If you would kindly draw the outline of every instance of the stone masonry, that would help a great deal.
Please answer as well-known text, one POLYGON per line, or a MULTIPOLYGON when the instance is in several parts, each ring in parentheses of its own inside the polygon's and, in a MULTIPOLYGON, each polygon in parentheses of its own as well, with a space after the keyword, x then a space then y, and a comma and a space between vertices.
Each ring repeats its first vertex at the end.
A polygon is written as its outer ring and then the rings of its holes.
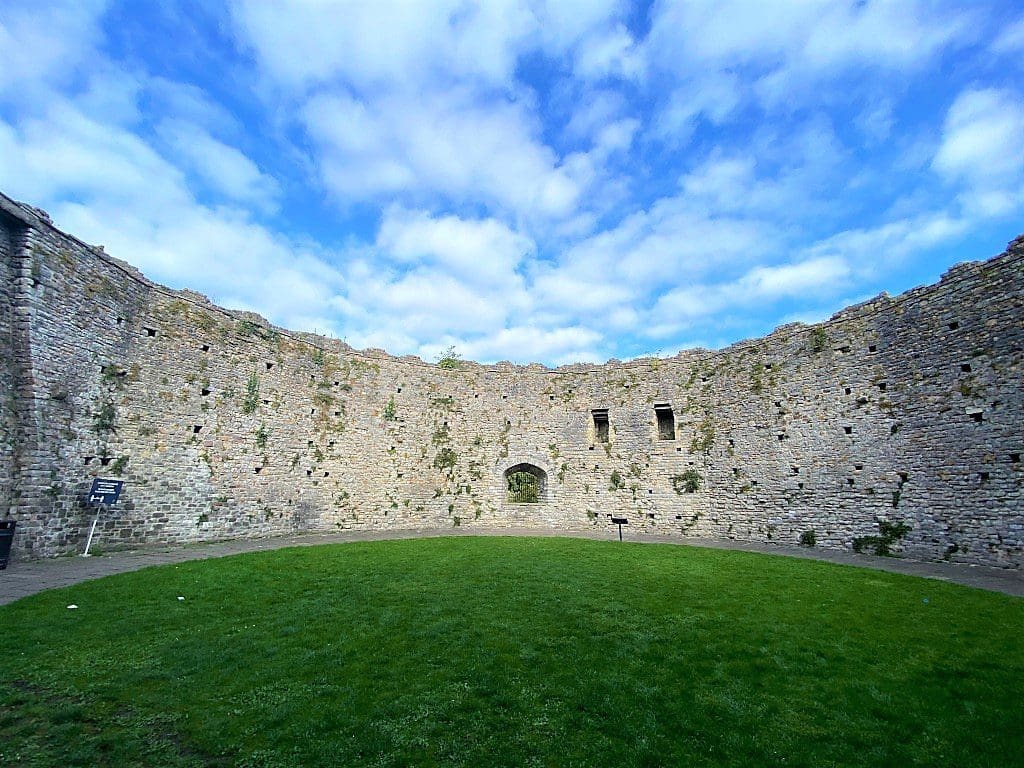
POLYGON ((149 542, 185 542, 318 531, 455 527, 611 530, 611 517, 626 517, 632 532, 814 545, 1019 568, 1024 561, 1024 237, 989 262, 957 265, 938 284, 852 306, 820 325, 791 324, 719 351, 687 350, 671 358, 560 367, 458 364, 453 369, 274 327, 257 315, 221 309, 199 294, 159 286, 128 265, 54 228, 44 213, 0 196, 0 518, 16 518, 15 557, 39 557, 81 551, 93 514, 85 499, 93 476, 120 477, 128 482, 120 504, 101 517, 95 546, 109 549, 149 542), (538 503, 510 503, 505 472, 523 465, 540 481, 538 503))

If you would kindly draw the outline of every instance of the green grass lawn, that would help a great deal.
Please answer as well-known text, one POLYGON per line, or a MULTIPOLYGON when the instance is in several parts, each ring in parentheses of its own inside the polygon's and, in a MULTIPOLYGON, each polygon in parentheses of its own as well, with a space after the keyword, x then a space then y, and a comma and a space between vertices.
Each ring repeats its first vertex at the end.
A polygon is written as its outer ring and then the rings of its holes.
POLYGON ((561 539, 459 537, 296 548, 149 569, 46 593, 0 608, 3 662, 0 683, 0 765, 475 766, 930 765, 954 767, 1024 765, 1024 600, 937 582, 816 562, 739 552, 561 539))

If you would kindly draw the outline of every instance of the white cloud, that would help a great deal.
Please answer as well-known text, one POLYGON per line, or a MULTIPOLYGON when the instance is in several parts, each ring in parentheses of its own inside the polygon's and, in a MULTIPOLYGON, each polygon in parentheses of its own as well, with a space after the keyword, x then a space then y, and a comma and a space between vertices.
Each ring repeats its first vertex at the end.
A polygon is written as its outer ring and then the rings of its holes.
POLYGON ((711 318, 724 312, 742 313, 754 306, 789 298, 801 298, 811 293, 817 299, 835 295, 844 288, 852 272, 843 258, 832 257, 816 257, 784 264, 756 266, 732 281, 682 285, 662 295, 657 301, 650 314, 648 335, 654 338, 663 338, 693 327, 699 323, 708 323, 711 318))
POLYGON ((531 361, 546 360, 558 365, 580 362, 598 362, 604 360, 597 350, 604 346, 603 335, 588 328, 577 326, 552 329, 530 326, 517 326, 502 329, 489 337, 460 346, 467 358, 491 362, 501 360, 531 361))
POLYGON ((169 119, 161 122, 157 128, 157 132, 184 165, 203 180, 207 186, 233 201, 249 203, 262 210, 274 210, 281 190, 273 178, 263 173, 255 163, 238 150, 212 137, 206 130, 195 124, 184 120, 169 119))
POLYGON ((871 227, 852 229, 837 233, 804 249, 803 254, 809 259, 840 259, 851 267, 854 277, 859 280, 875 278, 892 267, 927 249, 949 242, 962 235, 968 230, 969 222, 960 218, 953 218, 944 212, 922 214, 871 227))
POLYGON ((44 3, 7 0, 0 8, 0 84, 0 98, 23 98, 27 93, 39 95, 39 88, 44 85, 68 83, 74 79, 77 65, 94 55, 95 47, 102 37, 99 23, 108 3, 104 0, 71 0, 44 3))
POLYGON ((1007 214, 1019 207, 1024 200, 1024 102, 1015 91, 991 89, 967 90, 960 94, 949 109, 944 126, 942 142, 933 160, 933 168, 949 180, 963 184, 966 190, 960 198, 969 211, 985 216, 1007 214))
POLYGON ((501 99, 481 103, 474 93, 461 88, 443 92, 381 96, 368 104, 346 95, 319 96, 308 102, 301 117, 322 152, 321 171, 325 185, 344 201, 359 201, 400 194, 412 196, 438 193, 456 201, 485 202, 518 214, 536 217, 562 217, 573 213, 581 192, 578 182, 558 164, 555 154, 536 137, 540 127, 523 103, 501 99))
POLYGON ((804 0, 766 3, 761 0, 662 0, 651 11, 651 30, 644 46, 644 54, 651 67, 672 82, 680 83, 682 90, 667 103, 661 135, 681 130, 683 137, 696 115, 703 113, 720 122, 736 112, 736 105, 754 96, 764 106, 792 110, 798 102, 819 103, 823 95, 817 84, 835 78, 845 71, 866 68, 903 72, 919 68, 948 46, 973 38, 972 14, 949 3, 929 3, 918 0, 857 2, 853 0, 804 0), (724 85, 741 72, 743 81, 734 80, 732 89, 724 85), (710 90, 700 84, 719 82, 710 90))
POLYGON ((1009 55, 1018 54, 1024 51, 1024 16, 1004 28, 993 42, 990 48, 993 53, 1004 55, 1009 55))
POLYGON ((706 119, 715 124, 723 124, 738 107, 741 101, 742 93, 739 79, 731 73, 710 71, 692 79, 683 77, 672 90, 657 116, 653 131, 654 135, 671 144, 683 145, 688 142, 700 118, 706 119))
POLYGON ((383 254, 405 264, 434 264, 472 284, 508 286, 519 281, 516 271, 524 259, 534 252, 535 246, 530 238, 516 232, 503 223, 494 219, 468 220, 452 215, 432 217, 427 213, 391 208, 385 214, 378 231, 376 246, 383 254))
POLYGON ((278 80, 293 87, 339 80, 361 91, 398 84, 436 84, 439 79, 469 80, 499 87, 511 87, 520 55, 541 49, 558 58, 585 42, 578 66, 592 75, 631 69, 628 36, 614 21, 624 13, 622 2, 522 2, 518 0, 411 2, 404 0, 380 0, 376 2, 301 0, 283 5, 251 0, 232 2, 232 15, 243 38, 253 46, 263 66, 278 80))

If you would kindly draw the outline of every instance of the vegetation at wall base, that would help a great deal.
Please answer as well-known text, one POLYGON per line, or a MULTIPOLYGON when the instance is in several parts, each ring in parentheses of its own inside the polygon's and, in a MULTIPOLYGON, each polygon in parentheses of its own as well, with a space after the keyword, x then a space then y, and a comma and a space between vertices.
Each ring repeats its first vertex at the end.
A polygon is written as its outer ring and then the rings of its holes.
POLYGON ((971 766, 1024 765, 1024 645, 1024 601, 941 582, 790 558, 666 545, 635 545, 570 539, 457 537, 295 548, 153 568, 40 594, 3 607, 5 673, 0 683, 0 764, 34 766, 335 766, 942 765, 971 766))

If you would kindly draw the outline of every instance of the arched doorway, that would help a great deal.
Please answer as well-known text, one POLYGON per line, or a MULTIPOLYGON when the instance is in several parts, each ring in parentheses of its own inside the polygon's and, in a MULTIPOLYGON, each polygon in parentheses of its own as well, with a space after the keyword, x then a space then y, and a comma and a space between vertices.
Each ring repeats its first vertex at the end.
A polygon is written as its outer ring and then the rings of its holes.
POLYGON ((504 474, 505 479, 506 499, 507 503, 542 503, 545 499, 547 484, 547 477, 545 471, 536 465, 521 463, 508 468, 504 474))

